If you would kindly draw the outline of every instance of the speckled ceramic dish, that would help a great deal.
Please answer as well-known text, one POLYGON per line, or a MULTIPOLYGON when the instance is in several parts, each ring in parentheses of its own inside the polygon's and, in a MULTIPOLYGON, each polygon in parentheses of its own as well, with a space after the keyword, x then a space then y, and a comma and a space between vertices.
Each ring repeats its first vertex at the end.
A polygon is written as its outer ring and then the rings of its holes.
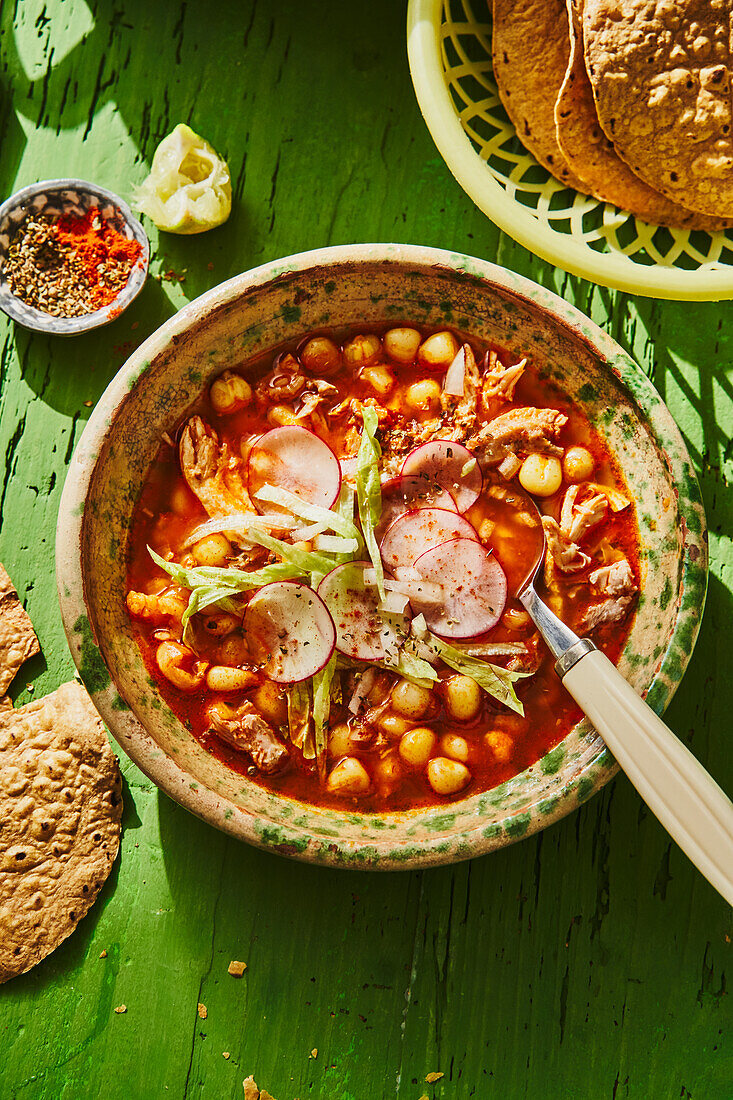
POLYGON ((60 336, 72 336, 105 325, 120 315, 130 304, 142 289, 148 273, 150 253, 148 238, 127 204, 115 194, 90 182, 77 179, 46 180, 25 187, 0 205, 0 309, 25 328, 60 336), (11 292, 3 275, 4 262, 17 228, 29 213, 41 214, 56 217, 67 215, 83 216, 93 206, 99 207, 102 218, 123 235, 140 243, 142 251, 132 270, 125 286, 109 305, 79 317, 56 317, 28 305, 11 292))
POLYGON ((62 499, 57 542, 57 571, 62 612, 72 653, 98 709, 124 750, 161 789, 216 827, 269 850, 319 863, 387 869, 432 865, 469 858, 510 843, 556 821, 592 795, 612 777, 616 766, 597 734, 584 723, 532 767, 493 790, 443 806, 381 816, 316 808, 266 791, 234 773, 203 749, 163 702, 141 659, 124 607, 127 539, 133 506, 164 431, 177 423, 211 377, 282 341, 325 326, 409 319, 432 326, 448 324, 529 357, 581 407, 608 441, 636 502, 642 550, 642 590, 638 612, 620 665, 624 673, 658 712, 663 711, 679 682, 695 642, 705 597, 707 570, 705 519, 696 478, 679 432, 651 383, 615 342, 579 312, 540 286, 492 264, 449 252, 400 245, 360 245, 327 249, 280 260, 230 280, 187 306, 149 338, 128 361, 100 400, 76 450, 62 499))

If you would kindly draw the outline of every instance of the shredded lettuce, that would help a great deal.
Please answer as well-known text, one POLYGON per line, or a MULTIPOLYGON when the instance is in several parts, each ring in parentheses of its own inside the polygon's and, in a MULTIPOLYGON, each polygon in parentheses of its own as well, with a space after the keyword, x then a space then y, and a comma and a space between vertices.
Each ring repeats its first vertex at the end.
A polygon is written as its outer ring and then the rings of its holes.
POLYGON ((269 583, 301 577, 308 571, 291 563, 275 563, 254 571, 247 571, 234 568, 204 567, 188 568, 174 562, 167 562, 148 546, 148 552, 157 565, 172 577, 177 584, 191 590, 188 605, 182 617, 183 641, 188 642, 192 616, 208 607, 215 605, 226 611, 235 612, 239 609, 233 598, 246 591, 258 588, 269 583))
POLYGON ((225 568, 208 566, 186 567, 174 562, 168 562, 148 546, 148 551, 154 562, 167 573, 180 585, 192 591, 201 588, 226 587, 237 593, 260 587, 271 582, 292 579, 306 575, 309 571, 307 566, 300 566, 294 562, 273 563, 256 570, 248 571, 230 567, 225 568))
POLYGON ((297 526, 299 521, 293 516, 273 514, 265 515, 249 512, 243 512, 223 517, 215 517, 203 523, 193 530, 187 538, 184 544, 184 548, 191 546, 200 539, 212 533, 225 532, 230 535, 242 535, 247 540, 248 532, 253 528, 258 528, 284 530, 297 526))
POLYGON ((340 493, 334 508, 343 519, 348 521, 354 524, 355 490, 344 480, 342 483, 340 493))
POLYGON ((290 686, 287 691, 288 717, 289 736, 292 743, 301 750, 305 759, 313 759, 315 755, 315 746, 311 724, 311 712, 312 708, 310 686, 309 681, 300 681, 290 686))
POLYGON ((378 417, 375 409, 370 406, 362 407, 362 417, 364 426, 357 458, 356 479, 358 510, 364 538, 369 555, 374 567, 376 583, 381 600, 385 598, 384 574, 382 561, 374 530, 380 519, 382 510, 381 486, 379 464, 381 449, 375 435, 378 425, 378 417))
POLYGON ((215 605, 228 612, 236 612, 238 609, 232 598, 239 591, 226 586, 214 586, 208 587, 202 586, 191 591, 187 607, 181 618, 182 632, 182 640, 186 645, 189 641, 192 616, 208 607, 215 605))
POLYGON ((256 493, 257 499, 286 508, 296 516, 311 523, 326 524, 333 530, 345 538, 359 538, 359 532, 352 520, 345 518, 337 511, 308 503, 286 489, 266 484, 256 493))
POLYGON ((305 551, 262 532, 252 532, 250 538, 254 541, 275 553, 286 562, 298 567, 301 575, 310 574, 320 574, 324 577, 334 566, 334 560, 324 554, 305 551))
POLYGON ((316 550, 330 553, 350 555, 357 551, 360 544, 360 540, 356 538, 346 538, 336 535, 319 534, 314 537, 313 545, 316 550))
POLYGON ((328 725, 330 716, 332 683, 336 670, 336 658, 333 654, 327 665, 312 677, 313 689, 313 713, 314 723, 315 753, 318 770, 321 780, 325 779, 328 725))
POLYGON ((513 672, 467 654, 439 638, 427 629, 424 616, 420 615, 413 620, 412 628, 417 638, 447 665, 455 670, 474 679, 484 691, 515 712, 523 716, 524 708, 513 687, 514 682, 527 677, 528 673, 513 672))
POLYGON ((418 656, 408 648, 403 646, 396 655, 394 661, 389 660, 379 663, 380 667, 384 668, 389 671, 398 672, 405 679, 421 687, 431 689, 438 678, 437 674, 431 664, 418 656))

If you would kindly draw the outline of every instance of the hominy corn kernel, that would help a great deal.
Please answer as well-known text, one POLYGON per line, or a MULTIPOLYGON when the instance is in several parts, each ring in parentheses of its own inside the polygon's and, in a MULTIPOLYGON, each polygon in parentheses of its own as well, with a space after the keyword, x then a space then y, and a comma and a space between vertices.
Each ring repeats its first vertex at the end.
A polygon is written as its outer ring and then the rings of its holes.
POLYGON ((571 446, 565 453, 563 459, 563 468, 566 478, 572 482, 578 482, 589 479, 592 474, 595 466, 594 458, 587 448, 580 446, 571 446))
POLYGON ((497 761, 501 763, 506 763, 511 759, 513 751, 513 740, 511 736, 504 731, 498 730, 493 730, 486 733, 484 738, 486 743, 493 752, 497 761))
POLYGON ((430 690, 402 679, 392 691, 391 700, 391 705, 398 713, 406 718, 418 721, 425 715, 431 703, 432 695, 430 690))
POLYGON ((442 736, 440 740, 439 747, 441 754, 452 759, 465 763, 468 759, 469 746, 465 738, 455 734, 447 733, 442 736))
POLYGON ((422 767, 427 763, 435 747, 437 739, 433 730, 427 727, 417 727, 404 734, 399 743, 399 754, 403 761, 409 765, 417 767, 422 767))
POLYGON ((382 396, 386 396, 392 389, 395 383, 395 379, 391 372, 384 366, 379 364, 363 368, 360 373, 360 377, 366 381, 373 390, 382 396))
POLYGON ((282 405, 273 405, 268 411, 267 416, 268 422, 276 427, 296 424, 300 423, 293 410, 290 407, 282 405))
POLYGON ((436 412, 440 405, 441 389, 439 383, 434 379, 423 379, 408 386, 405 395, 405 401, 415 412, 436 412))
POLYGON ((502 615, 501 622, 504 627, 512 632, 521 630, 528 626, 531 621, 530 617, 526 611, 517 608, 507 607, 502 615))
POLYGON ((326 786, 331 793, 341 795, 357 795, 365 793, 369 790, 371 783, 369 775, 361 762, 356 758, 347 756, 337 763, 328 776, 326 786))
POLYGON ((265 681, 252 693, 251 700, 256 708, 266 720, 277 725, 283 724, 287 719, 287 701, 279 685, 271 681, 265 681))
POLYGON ((222 567, 233 554, 233 549, 228 539, 222 533, 214 533, 197 541, 192 548, 193 557, 198 565, 205 566, 222 567))
POLYGON ((391 793, 401 785, 404 777, 404 773, 398 758, 393 751, 379 760, 375 766, 373 776, 375 784, 383 796, 391 793))
POLYGON ((339 723, 330 730, 328 738, 328 746, 329 752, 333 758, 339 758, 346 755, 352 750, 351 733, 349 726, 345 723, 339 723))
POLYGON ((246 640, 241 632, 234 632, 223 639, 220 643, 217 650, 219 664, 235 666, 245 663, 249 658, 249 650, 246 640))
POLYGON ((459 673, 448 678, 443 685, 443 693, 447 710, 451 717, 459 721, 471 721, 477 716, 481 708, 481 689, 476 681, 469 677, 459 673))
POLYGON ((442 756, 437 756, 430 760, 428 767, 428 779, 434 791, 440 795, 448 795, 456 793, 461 790, 469 783, 471 776, 469 769, 461 762, 442 756))
POLYGON ((519 472, 519 482, 529 494, 548 498, 558 491, 562 483, 562 467, 559 459, 553 456, 548 456, 537 454, 531 454, 525 459, 519 472))
POLYGON ((392 359, 402 364, 410 364, 414 362, 422 338, 418 330, 407 327, 400 327, 389 330, 384 337, 384 348, 387 355, 392 359))
POLYGON ((223 693, 245 691, 252 687, 257 682, 257 674, 249 670, 226 666, 213 665, 206 672, 206 685, 209 690, 223 693))
POLYGON ((307 371, 317 374, 328 374, 334 372, 341 365, 341 351, 333 341, 326 337, 318 336, 307 341, 300 353, 300 359, 303 366, 307 371))
POLYGON ((458 342, 450 331, 441 331, 426 338, 420 346, 418 352, 418 362, 432 369, 446 369, 450 365, 458 351, 458 342))
POLYGON ((400 737, 412 728, 414 724, 403 716, 391 713, 387 713, 382 715, 378 722, 379 729, 389 737, 400 737))
POLYGON ((249 404, 252 399, 252 390, 250 385, 241 375, 225 370, 212 384, 210 388, 210 399, 215 411, 221 414, 229 414, 235 412, 249 404))
POLYGON ((357 367, 368 366, 376 361, 381 350, 381 340, 374 333, 364 335, 358 335, 354 337, 344 345, 343 353, 345 362, 349 365, 357 367))

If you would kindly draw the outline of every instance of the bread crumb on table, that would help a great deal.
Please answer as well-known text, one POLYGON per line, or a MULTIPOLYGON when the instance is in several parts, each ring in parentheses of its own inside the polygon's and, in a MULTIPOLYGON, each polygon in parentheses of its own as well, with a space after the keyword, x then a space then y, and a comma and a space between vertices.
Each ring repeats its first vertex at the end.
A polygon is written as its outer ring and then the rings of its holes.
POLYGON ((444 1077, 444 1072, 434 1071, 427 1074, 425 1079, 427 1083, 433 1083, 444 1077))
POLYGON ((208 1014, 207 1007, 202 1003, 198 1003, 197 1008, 198 1016, 202 1019, 206 1019, 208 1014))
POLYGON ((247 968, 247 963, 236 960, 231 960, 228 967, 228 972, 231 976, 238 977, 242 977, 244 972, 247 968))
POLYGON ((115 1007, 113 1011, 117 1014, 123 1014, 127 1012, 127 1006, 123 1004, 115 1007))

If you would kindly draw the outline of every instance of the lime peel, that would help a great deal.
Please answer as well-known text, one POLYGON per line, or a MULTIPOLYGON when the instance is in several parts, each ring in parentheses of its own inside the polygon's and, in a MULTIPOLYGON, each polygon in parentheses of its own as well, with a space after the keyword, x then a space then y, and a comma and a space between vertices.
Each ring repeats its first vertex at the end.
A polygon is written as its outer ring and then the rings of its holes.
POLYGON ((231 209, 231 181, 227 164, 208 143, 185 124, 179 124, 158 146, 154 154, 151 172, 136 192, 136 205, 138 210, 148 215, 159 229, 178 234, 195 234, 217 227, 228 219, 231 209))

